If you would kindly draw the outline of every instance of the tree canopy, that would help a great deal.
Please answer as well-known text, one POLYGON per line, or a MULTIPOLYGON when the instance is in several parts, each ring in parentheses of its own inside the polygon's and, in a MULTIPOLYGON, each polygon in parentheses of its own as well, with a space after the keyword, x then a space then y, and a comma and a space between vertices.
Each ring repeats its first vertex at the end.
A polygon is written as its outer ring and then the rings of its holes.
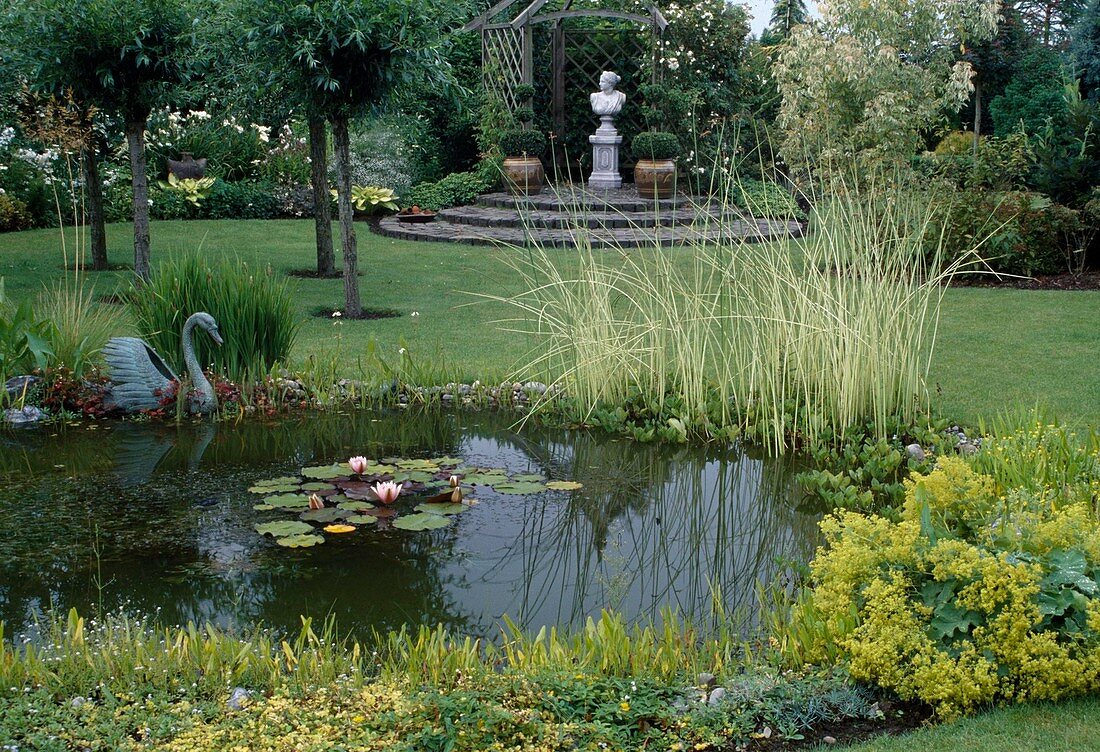
POLYGON ((766 44, 775 44, 789 37, 794 27, 806 23, 808 19, 808 13, 805 0, 776 0, 768 26, 763 33, 761 41, 766 44))
POLYGON ((778 120, 786 134, 783 155, 790 166, 812 166, 838 158, 877 161, 904 161, 918 149, 923 133, 936 127, 948 112, 957 111, 970 96, 972 68, 956 56, 959 44, 991 38, 997 29, 999 2, 990 0, 838 0, 822 6, 822 20, 796 28, 775 65, 776 79, 783 97, 778 120))
POLYGON ((1092 0, 1081 16, 1073 31, 1070 49, 1070 55, 1082 85, 1082 93, 1093 99, 1100 99, 1100 0, 1092 0))

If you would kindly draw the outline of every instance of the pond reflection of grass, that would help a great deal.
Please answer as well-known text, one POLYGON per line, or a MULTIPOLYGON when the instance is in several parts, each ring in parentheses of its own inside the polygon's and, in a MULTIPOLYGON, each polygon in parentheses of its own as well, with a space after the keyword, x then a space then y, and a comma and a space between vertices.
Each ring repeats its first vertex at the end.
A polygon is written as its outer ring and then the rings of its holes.
POLYGON ((714 619, 713 607, 716 601, 727 611, 742 611, 747 621, 754 610, 757 585, 773 576, 779 557, 808 557, 814 520, 795 511, 796 492, 786 461, 753 459, 737 452, 707 454, 691 449, 669 450, 620 442, 598 441, 583 434, 570 434, 566 441, 546 445, 547 460, 585 485, 563 505, 531 505, 526 511, 523 537, 507 555, 521 558, 526 582, 514 615, 523 623, 529 615, 556 610, 558 623, 577 623, 601 608, 610 607, 653 617, 666 605, 701 623, 714 619), (557 595, 556 605, 546 600, 557 595))

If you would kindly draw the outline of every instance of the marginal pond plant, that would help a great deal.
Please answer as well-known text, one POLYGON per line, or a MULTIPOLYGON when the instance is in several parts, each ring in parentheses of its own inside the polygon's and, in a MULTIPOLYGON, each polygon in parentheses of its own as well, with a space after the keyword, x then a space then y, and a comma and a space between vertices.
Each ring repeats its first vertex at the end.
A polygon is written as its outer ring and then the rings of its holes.
POLYGON ((222 258, 212 260, 203 255, 192 253, 166 259, 157 266, 149 281, 129 292, 127 299, 140 335, 179 372, 184 371, 179 343, 184 322, 193 312, 208 312, 219 322, 224 341, 222 347, 203 341, 196 342, 198 362, 204 366, 212 364, 215 371, 239 383, 255 381, 268 374, 276 363, 286 361, 300 326, 286 281, 277 279, 269 269, 254 269, 245 264, 222 258))
POLYGON ((0 646, 0 736, 24 749, 108 748, 194 751, 244 749, 275 752, 290 749, 422 750, 719 749, 760 737, 799 739, 821 724, 857 720, 865 723, 881 715, 870 691, 849 685, 838 671, 805 676, 781 675, 764 667, 746 667, 739 643, 697 637, 693 625, 669 614, 663 625, 628 626, 619 615, 604 612, 573 633, 546 630, 534 636, 505 628, 497 644, 458 636, 427 625, 377 636, 372 644, 341 640, 331 621, 321 625, 304 618, 300 633, 280 636, 258 629, 240 636, 212 626, 159 627, 146 619, 110 614, 88 620, 73 612, 43 624, 41 642, 18 645, 6 638, 0 646), (712 672, 726 697, 721 703, 706 703, 708 686, 695 686, 700 671, 712 672))
POLYGON ((659 251, 600 252, 585 244, 583 228, 574 230, 580 241, 576 254, 565 258, 557 249, 535 248, 515 257, 527 291, 506 300, 521 312, 516 327, 533 333, 542 345, 527 372, 561 374, 559 382, 587 415, 640 399, 658 404, 657 410, 677 431, 711 436, 741 433, 779 451, 797 438, 813 442, 864 421, 878 427, 897 420, 909 423, 928 410, 927 376, 945 284, 957 267, 942 265, 938 251, 927 249, 925 238, 937 236, 935 200, 883 178, 868 182, 835 181, 813 202, 806 235, 760 244, 736 231, 745 218, 733 197, 744 198, 735 181, 726 186, 713 222, 727 240, 659 251), (690 266, 675 262, 673 255, 690 254, 690 266))

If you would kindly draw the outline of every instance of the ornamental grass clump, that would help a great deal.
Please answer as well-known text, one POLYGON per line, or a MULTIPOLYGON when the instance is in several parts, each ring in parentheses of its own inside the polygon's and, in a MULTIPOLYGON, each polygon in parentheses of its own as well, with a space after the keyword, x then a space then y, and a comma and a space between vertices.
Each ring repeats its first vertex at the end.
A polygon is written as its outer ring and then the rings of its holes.
POLYGON ((170 258, 158 265, 149 282, 133 290, 129 296, 129 306, 141 336, 180 374, 184 370, 180 338, 184 322, 193 312, 206 311, 217 320, 225 344, 217 346, 205 338, 196 338, 195 345, 199 363, 240 382, 254 380, 269 372, 276 363, 286 361, 298 331, 299 324, 285 279, 276 278, 271 270, 254 270, 246 264, 222 259, 211 261, 197 253, 170 258))
POLYGON ((945 283, 959 267, 941 265, 939 252, 925 255, 923 238, 937 235, 935 197, 902 189, 893 179, 856 183, 836 179, 811 205, 807 235, 760 243, 745 234, 745 216, 772 216, 771 206, 754 207, 752 197, 734 178, 716 199, 725 209, 706 226, 724 240, 653 251, 599 252, 586 243, 581 209, 573 233, 579 241, 575 255, 538 247, 513 257, 527 292, 505 299, 523 313, 516 326, 537 336, 539 354, 525 372, 560 374, 559 384, 590 415, 605 407, 623 405, 641 394, 646 400, 677 405, 674 418, 703 436, 745 435, 779 452, 795 441, 815 442, 843 434, 844 428, 866 422, 880 432, 894 422, 910 423, 929 409, 926 382, 945 283), (688 265, 673 257, 690 256, 688 265))
MULTIPOLYGON (((929 474, 914 474, 906 483, 906 502, 898 520, 846 511, 822 521, 825 547, 812 564, 813 592, 792 610, 795 633, 809 636, 810 643, 798 646, 810 660, 826 661, 828 649, 847 664, 853 678, 877 683, 904 698, 928 702, 942 718, 956 717, 990 703, 1056 699, 1100 689, 1100 525, 1093 504, 1100 487, 1100 472, 1077 477, 1069 488, 1056 479, 1006 485, 1005 456, 1017 468, 1029 454, 1032 466, 1044 463, 1042 443, 1033 429, 1021 436, 1000 438, 1000 446, 1013 446, 1011 452, 985 449, 973 462, 945 456, 929 474)), ((1082 461, 1100 468, 1100 452, 1095 442, 1075 444, 1082 461)))

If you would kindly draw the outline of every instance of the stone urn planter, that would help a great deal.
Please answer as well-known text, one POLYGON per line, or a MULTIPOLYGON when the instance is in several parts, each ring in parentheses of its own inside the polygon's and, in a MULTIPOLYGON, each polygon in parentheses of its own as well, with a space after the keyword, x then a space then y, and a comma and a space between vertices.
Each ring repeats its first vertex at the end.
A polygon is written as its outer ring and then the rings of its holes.
POLYGON ((179 179, 203 179, 208 160, 206 158, 194 159, 191 153, 183 152, 179 161, 167 159, 168 171, 179 179))
POLYGON ((634 170, 635 183, 640 196, 647 199, 667 199, 675 196, 677 179, 677 166, 674 160, 645 160, 639 159, 636 163, 634 170))
POLYGON ((676 191, 677 168, 675 157, 680 151, 679 142, 673 134, 661 132, 643 132, 633 139, 632 148, 637 161, 634 170, 635 184, 640 196, 646 199, 665 199, 672 198, 676 191))
POLYGON ((533 195, 540 193, 545 182, 545 170, 540 158, 546 147, 546 138, 541 132, 527 129, 506 131, 501 138, 501 148, 505 156, 503 164, 504 182, 506 190, 511 194, 516 196, 533 195))
POLYGON ((535 195, 540 193, 545 182, 545 169, 539 157, 509 157, 504 160, 503 165, 505 187, 511 195, 535 195))

